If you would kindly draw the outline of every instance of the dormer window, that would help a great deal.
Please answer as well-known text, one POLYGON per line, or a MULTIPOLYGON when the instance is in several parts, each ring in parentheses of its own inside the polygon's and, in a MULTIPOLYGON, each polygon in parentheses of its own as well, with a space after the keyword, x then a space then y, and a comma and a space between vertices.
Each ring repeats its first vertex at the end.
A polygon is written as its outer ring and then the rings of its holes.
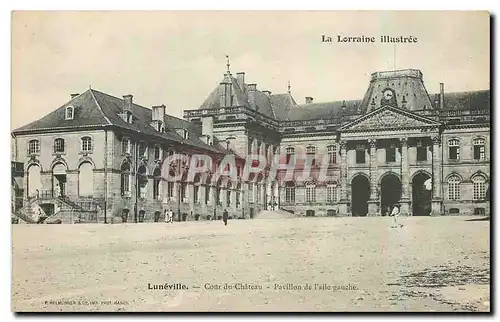
POLYGON ((133 116, 131 112, 129 111, 127 111, 126 114, 126 122, 131 124, 133 121, 133 116))
POLYGON ((70 106, 69 106, 67 107, 66 108, 65 115, 65 119, 68 120, 72 120, 74 117, 74 107, 70 106))
POLYGON ((185 139, 188 139, 189 137, 189 132, 185 129, 177 129, 176 131, 179 135, 185 139))
POLYGON ((158 121, 157 126, 157 131, 160 132, 164 132, 164 128, 163 123, 164 122, 158 121))

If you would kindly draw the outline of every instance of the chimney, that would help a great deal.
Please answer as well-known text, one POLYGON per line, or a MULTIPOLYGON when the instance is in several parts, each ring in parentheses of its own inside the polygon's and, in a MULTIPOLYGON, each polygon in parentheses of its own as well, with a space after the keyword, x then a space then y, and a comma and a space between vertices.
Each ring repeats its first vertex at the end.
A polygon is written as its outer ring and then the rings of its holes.
POLYGON ((123 110, 126 111, 132 111, 133 97, 133 95, 129 94, 123 96, 123 110))
POLYGON ((306 104, 310 104, 313 103, 313 97, 307 97, 305 98, 306 104))
POLYGON ((244 90, 245 76, 245 72, 238 72, 236 75, 238 86, 239 84, 240 89, 244 90))
POLYGON ((271 93, 271 91, 265 90, 266 91, 261 91, 268 96, 270 99, 271 93))
POLYGON ((155 121, 164 121, 164 117, 166 112, 166 106, 164 105, 161 105, 157 106, 153 106, 152 109, 152 120, 155 121))
POLYGON ((440 90, 439 103, 439 107, 442 111, 444 108, 444 83, 440 83, 440 90))
POLYGON ((248 84, 248 102, 251 108, 255 108, 256 107, 255 98, 255 93, 257 85, 258 84, 248 84))
POLYGON ((81 94, 77 93, 72 93, 71 95, 71 99, 73 99, 81 94))

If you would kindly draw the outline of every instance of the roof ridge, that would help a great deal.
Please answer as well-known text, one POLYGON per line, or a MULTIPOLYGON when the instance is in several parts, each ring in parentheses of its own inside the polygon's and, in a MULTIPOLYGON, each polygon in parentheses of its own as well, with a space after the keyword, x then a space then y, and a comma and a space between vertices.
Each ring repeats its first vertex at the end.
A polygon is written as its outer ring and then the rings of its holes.
POLYGON ((93 89, 89 89, 91 95, 99 110, 102 114, 106 121, 107 121, 108 125, 113 125, 113 124, 104 112, 98 101, 93 92, 93 89))

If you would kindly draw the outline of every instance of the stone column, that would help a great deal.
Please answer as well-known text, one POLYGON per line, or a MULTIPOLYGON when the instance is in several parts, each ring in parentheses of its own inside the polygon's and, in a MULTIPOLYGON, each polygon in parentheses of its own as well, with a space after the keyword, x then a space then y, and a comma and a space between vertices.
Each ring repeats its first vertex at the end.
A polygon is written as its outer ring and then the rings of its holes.
POLYGON ((432 158, 432 162, 433 177, 432 179, 433 187, 432 194, 433 192, 431 215, 441 215, 442 211, 441 180, 441 171, 442 167, 441 152, 441 139, 439 135, 432 138, 433 143, 432 158))
POLYGON ((402 193, 400 203, 401 204, 400 213, 402 215, 406 215, 410 214, 410 209, 409 186, 409 173, 408 150, 407 138, 400 139, 401 147, 401 177, 402 193))
POLYGON ((369 158, 370 158, 369 163, 370 188, 370 198, 368 202, 368 215, 373 216, 380 215, 378 208, 378 202, 379 204, 377 189, 377 174, 378 170, 377 159, 377 141, 374 139, 370 139, 369 142, 370 147, 369 158))
POLYGON ((347 147, 347 141, 343 140, 340 142, 341 166, 340 187, 341 197, 339 203, 339 215, 348 215, 347 204, 349 203, 347 187, 348 175, 347 176, 348 170, 347 147))

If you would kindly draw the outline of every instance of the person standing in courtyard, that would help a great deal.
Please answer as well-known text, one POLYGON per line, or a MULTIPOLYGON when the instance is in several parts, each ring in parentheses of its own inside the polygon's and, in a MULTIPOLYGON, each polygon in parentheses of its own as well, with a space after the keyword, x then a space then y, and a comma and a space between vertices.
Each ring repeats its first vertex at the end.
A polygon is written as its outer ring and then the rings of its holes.
POLYGON ((390 227, 393 228, 401 227, 403 226, 399 224, 398 221, 400 211, 399 209, 399 205, 395 204, 397 205, 394 205, 392 211, 390 215, 391 216, 393 217, 393 225, 390 227))
POLYGON ((228 213, 226 209, 225 209, 223 213, 223 214, 222 218, 225 226, 227 226, 228 217, 228 213))

